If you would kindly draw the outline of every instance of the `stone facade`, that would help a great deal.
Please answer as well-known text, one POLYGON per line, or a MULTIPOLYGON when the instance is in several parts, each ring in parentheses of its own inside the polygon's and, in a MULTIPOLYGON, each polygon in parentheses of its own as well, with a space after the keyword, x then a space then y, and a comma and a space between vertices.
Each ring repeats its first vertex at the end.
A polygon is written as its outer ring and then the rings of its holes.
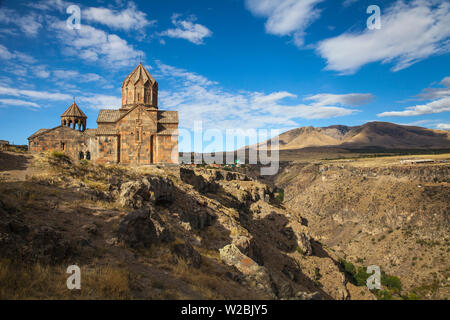
POLYGON ((117 110, 100 110, 97 120, 97 129, 86 129, 86 122, 87 118, 75 102, 61 115, 61 125, 52 129, 41 129, 28 138, 30 152, 40 152, 50 150, 64 151, 68 155, 74 159, 89 159, 99 164, 117 163, 129 165, 146 165, 158 163, 178 163, 178 112, 158 110, 158 84, 140 63, 124 81, 122 87, 122 108, 117 110))

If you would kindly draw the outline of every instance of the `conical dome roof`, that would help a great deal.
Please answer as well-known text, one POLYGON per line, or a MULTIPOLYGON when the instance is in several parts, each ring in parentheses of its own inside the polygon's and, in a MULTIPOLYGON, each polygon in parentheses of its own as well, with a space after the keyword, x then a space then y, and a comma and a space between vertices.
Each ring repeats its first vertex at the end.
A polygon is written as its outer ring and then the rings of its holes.
POLYGON ((155 80, 145 68, 142 64, 143 63, 139 63, 139 65, 127 76, 123 82, 122 88, 126 86, 131 82, 133 85, 138 83, 141 80, 143 84, 145 84, 149 81, 151 85, 152 84, 156 82, 155 80))
POLYGON ((70 107, 60 116, 63 117, 68 117, 83 118, 87 118, 87 116, 85 115, 74 101, 70 107))

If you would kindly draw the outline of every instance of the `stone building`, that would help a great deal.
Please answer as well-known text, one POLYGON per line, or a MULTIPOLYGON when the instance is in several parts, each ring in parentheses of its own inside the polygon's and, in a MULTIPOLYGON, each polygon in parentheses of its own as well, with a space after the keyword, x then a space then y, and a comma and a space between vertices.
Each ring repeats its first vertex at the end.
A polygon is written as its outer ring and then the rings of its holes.
POLYGON ((178 163, 178 111, 164 111, 158 109, 158 83, 140 63, 124 80, 122 86, 122 108, 114 110, 100 110, 97 120, 97 129, 86 129, 87 118, 75 102, 61 115, 61 125, 51 129, 41 129, 28 138, 30 152, 40 152, 50 150, 64 151, 68 155, 75 159, 88 159, 100 164, 113 163, 136 165, 145 165, 157 163, 178 163))

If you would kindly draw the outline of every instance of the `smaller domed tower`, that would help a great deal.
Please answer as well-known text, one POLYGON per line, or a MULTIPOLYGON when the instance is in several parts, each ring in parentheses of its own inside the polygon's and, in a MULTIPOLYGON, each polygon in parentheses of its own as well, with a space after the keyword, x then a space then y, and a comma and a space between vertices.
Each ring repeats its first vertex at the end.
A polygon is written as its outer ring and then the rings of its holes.
POLYGON ((87 117, 81 110, 75 102, 75 99, 72 104, 61 116, 61 125, 70 127, 74 129, 77 129, 82 132, 86 130, 86 127, 87 117), (78 124, 78 129, 77 127, 78 124))
POLYGON ((139 65, 124 79, 122 87, 122 110, 128 110, 137 105, 144 105, 144 106, 156 109, 158 108, 158 84, 140 62, 139 65))

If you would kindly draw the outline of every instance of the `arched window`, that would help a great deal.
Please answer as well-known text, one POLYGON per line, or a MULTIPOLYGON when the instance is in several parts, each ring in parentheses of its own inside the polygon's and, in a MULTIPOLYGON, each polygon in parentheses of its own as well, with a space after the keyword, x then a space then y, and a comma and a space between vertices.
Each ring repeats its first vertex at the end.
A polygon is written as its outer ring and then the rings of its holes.
POLYGON ((84 158, 84 153, 80 151, 79 156, 79 160, 85 159, 84 158))
POLYGON ((86 154, 86 158, 87 160, 91 160, 91 155, 89 151, 87 151, 86 154))

